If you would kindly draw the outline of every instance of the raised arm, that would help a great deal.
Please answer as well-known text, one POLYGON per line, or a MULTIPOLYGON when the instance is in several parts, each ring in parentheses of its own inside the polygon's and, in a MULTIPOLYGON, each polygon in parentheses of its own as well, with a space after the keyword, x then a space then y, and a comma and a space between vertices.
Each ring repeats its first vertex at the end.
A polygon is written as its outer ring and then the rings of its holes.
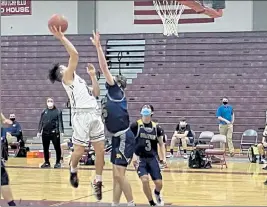
POLYGON ((8 119, 1 113, 1 118, 0 122, 4 124, 12 124, 12 121, 8 119))
POLYGON ((98 97, 100 94, 100 88, 96 75, 96 71, 93 65, 92 64, 88 64, 87 68, 87 72, 89 75, 91 79, 92 83, 92 94, 96 97, 98 97))
POLYGON ((98 59, 100 67, 101 70, 108 84, 111 86, 115 85, 115 82, 113 77, 108 68, 108 65, 103 51, 102 48, 100 40, 100 36, 98 32, 96 34, 93 30, 93 37, 90 38, 92 42, 95 46, 97 51, 98 59))
POLYGON ((59 28, 59 30, 55 27, 50 27, 50 30, 53 35, 60 41, 67 51, 70 57, 69 56, 69 60, 67 68, 65 72, 64 71, 63 79, 64 83, 69 84, 73 81, 73 75, 76 70, 78 64, 79 56, 77 51, 73 44, 67 39, 61 31, 61 28, 59 28))

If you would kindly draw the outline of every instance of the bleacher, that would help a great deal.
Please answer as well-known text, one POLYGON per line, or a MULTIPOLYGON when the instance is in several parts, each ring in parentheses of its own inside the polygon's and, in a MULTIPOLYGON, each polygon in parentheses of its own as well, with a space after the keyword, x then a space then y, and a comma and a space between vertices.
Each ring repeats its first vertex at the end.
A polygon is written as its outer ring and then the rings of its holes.
MULTIPOLYGON (((234 129, 234 145, 239 148, 241 133, 247 129, 253 129, 261 131, 265 123, 266 99, 267 89, 266 81, 267 51, 267 43, 266 32, 238 32, 234 33, 190 33, 180 34, 179 38, 170 37, 166 38, 161 34, 137 34, 103 35, 102 41, 112 74, 119 74, 119 63, 116 56, 119 47, 129 51, 120 50, 126 57, 122 56, 120 64, 122 74, 126 75, 130 79, 127 91, 131 120, 139 118, 139 110, 143 103, 153 103, 155 110, 154 118, 158 120, 164 128, 170 138, 179 117, 185 116, 194 131, 199 132, 207 130, 218 132, 218 126, 215 114, 217 108, 221 102, 222 96, 227 96, 234 107, 236 118, 234 129), (124 46, 132 40, 140 40, 146 48, 132 49, 132 45, 124 46), (108 40, 112 40, 112 44, 107 47, 108 40), (141 61, 144 52, 144 65, 141 61), (122 47, 121 40, 125 40, 122 47), (131 57, 126 56, 131 52, 131 57)), ((4 114, 14 112, 21 123, 25 135, 29 137, 36 136, 38 123, 41 111, 46 105, 46 98, 50 96, 55 99, 57 107, 66 109, 67 96, 60 84, 51 85, 47 79, 48 70, 54 62, 60 62, 66 65, 68 56, 63 47, 52 36, 9 36, 2 38, 2 105, 4 114)), ((80 58, 78 73, 89 82, 85 67, 87 62, 92 62, 98 69, 98 63, 95 48, 91 45, 88 35, 74 35, 70 37, 79 52, 80 58)), ((105 92, 103 76, 100 80, 102 96, 105 92)))

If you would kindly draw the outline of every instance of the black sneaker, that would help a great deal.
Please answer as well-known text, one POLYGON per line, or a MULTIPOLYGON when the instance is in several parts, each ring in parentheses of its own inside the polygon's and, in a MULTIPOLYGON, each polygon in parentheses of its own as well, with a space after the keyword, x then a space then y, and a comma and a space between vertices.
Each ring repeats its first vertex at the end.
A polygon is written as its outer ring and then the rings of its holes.
POLYGON ((267 185, 267 179, 264 183, 264 185, 267 185))
POLYGON ((56 163, 54 166, 55 170, 57 168, 61 168, 61 163, 56 163))
POLYGON ((95 179, 92 184, 92 185, 96 199, 99 201, 103 200, 102 199, 102 182, 98 181, 97 183, 95 179))
POLYGON ((70 173, 70 181, 71 185, 75 188, 78 188, 79 184, 79 180, 77 175, 77 171, 76 173, 70 173))
POLYGON ((42 167, 40 168, 50 168, 51 167, 50 163, 46 163, 46 162, 40 166, 42 167))
POLYGON ((261 169, 266 170, 267 170, 267 165, 261 169))

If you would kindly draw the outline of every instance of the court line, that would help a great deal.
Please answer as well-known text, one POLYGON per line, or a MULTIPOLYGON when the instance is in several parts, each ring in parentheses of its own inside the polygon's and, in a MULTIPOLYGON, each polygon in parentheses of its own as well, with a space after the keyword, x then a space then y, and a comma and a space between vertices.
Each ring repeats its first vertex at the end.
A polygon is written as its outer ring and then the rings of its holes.
MULTIPOLYGON (((92 196, 94 196, 94 194, 90 194, 90 195, 85 196, 74 199, 67 201, 60 202, 50 205, 51 206, 59 206, 71 203, 71 202, 75 202, 76 201, 84 198, 88 198, 92 196)), ((114 189, 110 189, 110 190, 103 191, 102 194, 104 194, 104 193, 112 191, 114 189)))
MULTIPOLYGON (((196 174, 223 174, 242 175, 256 175, 254 174, 261 175, 267 175, 267 172, 261 172, 257 173, 253 172, 239 172, 221 171, 208 171, 208 169, 204 170, 190 170, 182 169, 184 170, 170 169, 167 168, 162 171, 163 172, 173 173, 178 174, 178 173, 183 174, 187 173, 196 174)), ((6 166, 6 168, 17 169, 34 169, 41 170, 41 168, 40 167, 24 166, 6 166)), ((69 170, 69 168, 65 167, 61 167, 63 168, 56 169, 52 168, 42 169, 43 170, 48 170, 52 169, 57 170, 69 170)), ((95 168, 94 168, 88 167, 90 168, 79 168, 79 170, 95 170, 95 168)), ((134 172, 137 170, 131 169, 127 169, 127 171, 131 171, 134 172)), ((112 171, 112 169, 104 169, 104 171, 112 171)))

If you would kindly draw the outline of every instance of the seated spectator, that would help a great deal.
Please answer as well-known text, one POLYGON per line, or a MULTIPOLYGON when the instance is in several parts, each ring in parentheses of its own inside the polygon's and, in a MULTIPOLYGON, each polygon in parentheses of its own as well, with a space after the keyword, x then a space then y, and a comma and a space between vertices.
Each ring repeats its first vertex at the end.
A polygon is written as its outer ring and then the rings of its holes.
MULTIPOLYGON (((257 147, 258 147, 259 155, 259 164, 264 164, 266 162, 265 159, 265 149, 263 149, 267 147, 267 139, 266 141, 267 133, 267 124, 266 124, 263 134, 262 141, 263 142, 259 143, 257 147)), ((267 169, 266 166, 265 168, 267 169)))
POLYGON ((24 147, 25 143, 24 144, 22 130, 20 124, 16 120, 15 114, 10 114, 9 118, 12 123, 13 124, 9 124, 6 129, 6 137, 9 143, 12 142, 18 142, 20 143, 20 147, 24 147))
POLYGON ((184 156, 183 154, 184 159, 186 159, 188 158, 187 151, 187 144, 192 143, 193 143, 194 139, 191 130, 190 125, 187 123, 185 118, 183 116, 180 120, 179 124, 176 127, 176 129, 171 140, 170 153, 172 154, 168 157, 173 157, 173 149, 177 143, 182 144, 183 152, 184 150, 184 156))

